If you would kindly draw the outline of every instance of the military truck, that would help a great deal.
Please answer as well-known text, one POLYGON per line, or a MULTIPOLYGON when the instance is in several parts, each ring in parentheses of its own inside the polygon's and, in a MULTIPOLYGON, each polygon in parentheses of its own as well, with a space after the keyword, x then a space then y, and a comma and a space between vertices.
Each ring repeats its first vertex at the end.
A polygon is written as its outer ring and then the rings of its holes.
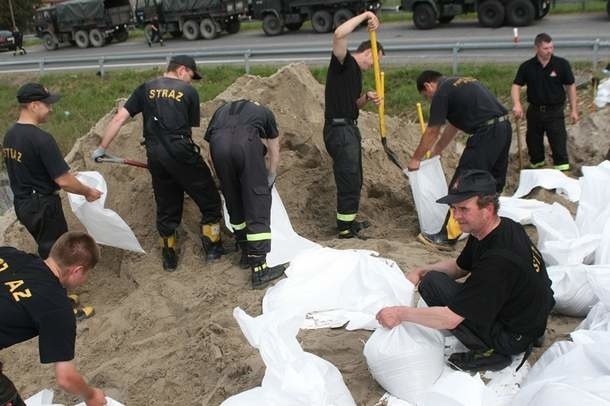
POLYGON ((305 21, 310 20, 314 31, 320 33, 327 33, 355 15, 368 10, 377 11, 381 6, 380 1, 370 0, 252 0, 250 11, 250 16, 255 19, 262 20, 262 28, 266 35, 272 36, 281 34, 285 28, 290 31, 298 31, 305 21))
POLYGON ((113 40, 120 42, 126 41, 128 37, 128 29, 133 19, 132 9, 129 0, 69 0, 64 2, 47 6, 37 9, 34 15, 34 21, 36 28, 36 36, 42 39, 46 50, 56 50, 60 44, 69 43, 85 49, 90 46, 101 47, 109 43, 113 40))
POLYGON ((137 0, 135 10, 136 26, 144 27, 145 35, 150 38, 154 23, 162 34, 168 32, 174 37, 182 36, 188 40, 195 40, 200 38, 209 39, 216 38, 223 30, 230 34, 237 33, 240 28, 240 15, 245 15, 247 11, 247 0, 137 0))
POLYGON ((548 12, 550 8, 550 0, 402 0, 401 9, 413 12, 413 23, 417 29, 430 29, 439 24, 448 24, 457 14, 476 12, 480 26, 496 28, 505 25, 517 27, 530 25, 535 20, 543 18, 548 12))

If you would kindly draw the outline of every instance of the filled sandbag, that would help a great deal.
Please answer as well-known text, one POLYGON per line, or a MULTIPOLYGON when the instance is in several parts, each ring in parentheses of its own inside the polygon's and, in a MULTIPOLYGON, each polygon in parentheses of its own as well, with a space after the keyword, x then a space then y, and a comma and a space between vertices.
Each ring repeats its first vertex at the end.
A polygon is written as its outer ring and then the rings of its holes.
POLYGON ((603 266, 599 267, 580 264, 575 265, 559 266, 550 266, 546 269, 552 282, 552 289, 554 293, 555 304, 554 311, 561 314, 576 317, 585 317, 590 310, 599 300, 594 292, 587 274, 594 269, 610 274, 610 266, 603 266))
POLYGON ((440 156, 436 156, 429 159, 422 161, 418 170, 414 171, 405 171, 408 177, 421 231, 428 234, 434 234, 439 232, 442 227, 448 210, 448 206, 444 204, 437 204, 436 200, 446 195, 448 191, 447 183, 445 177, 440 161, 440 156))

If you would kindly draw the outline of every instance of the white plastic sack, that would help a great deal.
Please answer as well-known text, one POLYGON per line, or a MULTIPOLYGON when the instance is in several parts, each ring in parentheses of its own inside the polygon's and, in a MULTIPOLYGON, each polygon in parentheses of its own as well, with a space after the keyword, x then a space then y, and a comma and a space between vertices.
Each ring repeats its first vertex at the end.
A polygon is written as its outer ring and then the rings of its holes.
POLYGON ((524 225, 532 223, 532 214, 534 210, 545 208, 549 209, 550 205, 541 201, 534 199, 523 199, 511 197, 500 196, 499 201, 500 201, 499 216, 510 218, 514 221, 524 225))
POLYGON ((449 372, 445 372, 429 390, 422 395, 418 406, 492 406, 497 404, 494 394, 485 385, 478 373, 473 376, 464 372, 453 371, 449 372))
POLYGON ((419 397, 433 385, 442 373, 444 365, 444 339, 442 334, 437 330, 411 323, 403 323, 391 329, 379 328, 371 336, 365 345, 363 352, 372 376, 384 389, 394 396, 413 403, 418 402, 419 397))
POLYGON ((448 209, 447 205, 436 203, 436 200, 446 195, 448 191, 447 183, 445 177, 440 161, 440 156, 436 156, 421 162, 420 167, 417 171, 406 171, 411 188, 421 231, 428 234, 435 234, 442 228, 448 209))
MULTIPOLYGON (((123 404, 107 396, 106 399, 106 406, 124 406, 123 404)), ((76 405, 74 406, 86 406, 85 402, 82 402, 76 405)))
MULTIPOLYGON (((560 266, 550 266, 546 269, 552 282, 552 289, 554 293, 555 305, 554 310, 559 313, 570 316, 577 317, 585 317, 590 310, 599 300, 593 290, 588 277, 589 270, 595 267, 581 264, 576 265, 560 266)), ((610 274, 610 266, 601 268, 610 274)))
POLYGON ((356 406, 336 367, 319 357, 303 351, 296 338, 299 328, 303 321, 303 315, 295 315, 292 309, 279 310, 252 318, 239 308, 235 308, 233 313, 250 345, 258 349, 267 368, 261 386, 232 397, 224 401, 221 405, 228 406, 356 406))
POLYGON ((604 227, 610 218, 610 187, 610 168, 603 165, 597 166, 584 166, 581 168, 583 175, 579 180, 581 190, 581 194, 576 214, 575 221, 581 235, 592 234, 601 234, 604 227))
MULTIPOLYGON (((275 185, 272 189, 271 222, 270 226, 272 235, 271 246, 271 252, 267 254, 267 262, 270 267, 289 262, 300 253, 309 249, 320 247, 320 245, 298 235, 291 226, 290 220, 275 185)), ((222 200, 225 226, 233 233, 228 212, 224 198, 222 200)))
POLYGON ((604 228, 603 228, 601 237, 598 248, 596 249, 594 263, 601 265, 610 264, 610 219, 608 219, 605 224, 604 228))
MULTIPOLYGON (((394 261, 373 256, 371 251, 351 250, 339 250, 328 248, 318 248, 304 252, 292 260, 290 267, 285 272, 287 277, 268 289, 263 299, 263 314, 281 309, 293 309, 297 312, 323 318, 326 325, 332 325, 332 320, 336 321, 335 325, 341 325, 350 320, 346 329, 350 330, 363 328, 374 329, 379 326, 375 316, 380 309, 392 305, 411 305, 414 288, 394 261)), ((309 323, 303 327, 311 327, 309 323)))
POLYGON ((74 214, 84 226, 97 243, 104 245, 115 247, 136 252, 145 253, 130 227, 127 224, 117 213, 112 210, 104 208, 105 202, 107 195, 107 186, 103 176, 98 172, 94 171, 78 172, 76 176, 81 182, 102 192, 102 196, 97 200, 93 202, 87 202, 84 196, 68 193, 68 198, 70 206, 74 214))
POLYGON ((577 330, 584 330, 601 331, 605 332, 610 333, 610 310, 605 304, 600 301, 595 305, 593 307, 587 315, 587 317, 581 322, 577 328, 577 330))
POLYGON ((596 96, 594 100, 595 105, 599 108, 603 107, 610 102, 610 78, 605 78, 607 79, 602 80, 598 86, 596 96))
POLYGON ((518 198, 527 195, 530 191, 536 187, 542 187, 546 189, 555 189, 557 193, 567 198, 571 201, 575 202, 579 200, 581 191, 578 180, 570 178, 560 171, 553 169, 535 169, 533 170, 521 170, 518 189, 513 196, 518 198))
POLYGON ((25 404, 28 406, 59 406, 53 403, 54 393, 51 389, 44 389, 24 400, 25 404))

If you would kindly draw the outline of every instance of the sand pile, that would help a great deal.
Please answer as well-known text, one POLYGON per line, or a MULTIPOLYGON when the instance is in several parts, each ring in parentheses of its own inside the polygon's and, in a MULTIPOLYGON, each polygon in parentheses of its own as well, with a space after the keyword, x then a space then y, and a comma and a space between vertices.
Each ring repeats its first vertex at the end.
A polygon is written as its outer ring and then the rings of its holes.
MULTIPOLYGON (((252 291, 249 286, 249 272, 238 269, 236 253, 217 263, 205 265, 198 236, 199 214, 193 203, 187 198, 182 225, 178 231, 180 258, 177 273, 162 272, 155 221, 155 208, 148 171, 137 168, 93 164, 88 155, 99 143, 101 133, 112 112, 97 123, 88 134, 77 142, 67 159, 74 171, 98 170, 106 177, 109 190, 107 206, 120 214, 131 226, 148 255, 140 255, 106 247, 102 248, 102 261, 80 293, 83 301, 95 305, 98 315, 78 325, 77 364, 92 383, 105 389, 109 395, 129 405, 217 405, 229 396, 260 384, 265 368, 256 351, 249 347, 232 316, 233 307, 239 306, 252 315, 259 314, 263 291, 252 291)), ((194 136, 207 156, 207 147, 201 136, 208 119, 221 100, 248 98, 261 102, 273 110, 283 135, 280 166, 277 186, 296 231, 306 237, 328 246, 372 249, 397 261, 403 269, 442 258, 441 254, 428 252, 412 239, 418 232, 417 218, 408 186, 402 174, 386 157, 378 138, 376 115, 364 111, 358 123, 363 137, 364 188, 362 194, 361 217, 371 220, 368 241, 334 239, 335 192, 330 160, 323 145, 323 86, 316 82, 305 65, 289 65, 267 79, 244 75, 215 99, 202 105, 202 128, 194 136)), ((371 333, 363 331, 318 330, 302 332, 299 337, 303 348, 328 360, 339 368, 358 405, 372 405, 384 392, 370 377, 362 354, 363 342, 371 333)), ((24 395, 30 395, 44 387, 54 387, 52 366, 39 366, 36 341, 1 352, 5 367, 24 395)), ((608 110, 591 115, 571 130, 571 148, 579 163, 599 163, 607 148, 608 110)), ((420 126, 388 116, 387 123, 389 145, 405 162, 419 141, 420 126)), ((142 121, 138 117, 126 125, 109 150, 133 159, 145 160, 144 149, 140 146, 142 121)), ((35 252, 34 243, 23 227, 18 224, 11 209, 2 219, 3 243, 35 252)), ((575 321, 568 318, 554 317, 551 326, 553 336, 572 331, 575 321)), ((442 158, 448 176, 452 174, 459 156, 460 144, 456 143, 442 158)), ((70 212, 66 214, 72 229, 82 228, 70 212)), ((75 400, 61 395, 55 402, 70 403, 75 400)), ((513 174, 509 187, 518 181, 513 174)), ((227 233, 224 240, 233 242, 227 233)))

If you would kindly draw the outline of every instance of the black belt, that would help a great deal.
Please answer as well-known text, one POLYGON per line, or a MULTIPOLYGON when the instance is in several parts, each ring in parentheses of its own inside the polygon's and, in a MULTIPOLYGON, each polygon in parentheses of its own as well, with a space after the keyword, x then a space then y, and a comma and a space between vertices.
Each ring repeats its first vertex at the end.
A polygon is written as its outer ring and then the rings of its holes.
POLYGON ((539 112, 556 111, 562 109, 563 109, 564 104, 556 104, 540 105, 530 104, 529 107, 534 110, 539 112))
POLYGON ((56 190, 50 193, 41 193, 34 190, 30 193, 32 194, 19 195, 15 196, 15 198, 23 200, 24 199, 36 198, 54 196, 58 196, 59 194, 59 190, 56 190))
POLYGON ((342 126, 346 125, 357 126, 357 120, 346 118, 334 118, 330 119, 327 119, 325 124, 329 124, 333 126, 342 126))
POLYGON ((480 125, 478 126, 474 132, 476 132, 487 127, 509 120, 509 116, 507 115, 503 115, 505 116, 495 117, 484 122, 480 125))

